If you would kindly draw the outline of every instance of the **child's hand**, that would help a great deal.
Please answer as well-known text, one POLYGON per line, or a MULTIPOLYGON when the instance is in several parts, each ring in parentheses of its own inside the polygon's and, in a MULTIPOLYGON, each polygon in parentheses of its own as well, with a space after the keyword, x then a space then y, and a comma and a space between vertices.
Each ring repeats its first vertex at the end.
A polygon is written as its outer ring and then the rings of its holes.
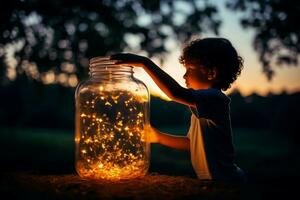
POLYGON ((131 66, 140 67, 144 67, 147 60, 150 60, 147 57, 141 56, 135 54, 125 53, 119 53, 110 56, 110 60, 116 60, 115 64, 122 64, 131 66))
POLYGON ((150 125, 149 124, 146 128, 146 132, 147 138, 150 143, 159 143, 159 135, 156 129, 154 128, 150 125))

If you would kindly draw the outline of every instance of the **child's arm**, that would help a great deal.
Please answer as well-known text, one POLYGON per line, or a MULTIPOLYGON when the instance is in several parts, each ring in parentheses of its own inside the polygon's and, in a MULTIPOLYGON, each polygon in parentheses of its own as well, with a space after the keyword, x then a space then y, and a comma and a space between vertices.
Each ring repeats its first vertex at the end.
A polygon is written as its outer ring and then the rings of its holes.
POLYGON ((190 141, 188 137, 184 136, 177 136, 171 135, 161 132, 156 129, 152 127, 151 127, 148 133, 150 142, 153 143, 159 143, 166 146, 174 148, 180 150, 185 150, 189 151, 190 149, 190 141))
POLYGON ((133 54, 115 54, 110 57, 111 60, 117 60, 119 61, 115 63, 117 64, 126 64, 141 67, 143 67, 145 71, 149 74, 154 81, 159 87, 167 96, 173 100, 186 105, 190 106, 195 107, 195 104, 191 95, 191 94, 188 89, 182 87, 170 76, 162 70, 154 63, 149 59, 149 58, 133 54))

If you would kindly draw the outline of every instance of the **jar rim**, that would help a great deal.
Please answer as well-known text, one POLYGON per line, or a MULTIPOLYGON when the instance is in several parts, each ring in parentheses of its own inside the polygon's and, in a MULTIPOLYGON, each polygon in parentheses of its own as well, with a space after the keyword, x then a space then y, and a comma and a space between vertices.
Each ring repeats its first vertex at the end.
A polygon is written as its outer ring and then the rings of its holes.
POLYGON ((133 67, 131 66, 114 65, 109 65, 105 64, 104 65, 100 65, 90 66, 89 68, 90 72, 108 72, 106 73, 113 72, 133 72, 133 67))
POLYGON ((91 77, 97 78, 101 77, 103 79, 107 78, 108 79, 112 79, 121 78, 127 76, 132 76, 134 72, 133 71, 133 66, 121 64, 115 64, 116 60, 112 60, 111 61, 109 57, 97 57, 90 59, 89 69, 89 73, 91 77))
POLYGON ((133 66, 124 64, 116 64, 117 61, 115 60, 110 60, 110 57, 108 56, 103 57, 101 56, 97 56, 99 57, 94 57, 90 59, 89 66, 90 71, 106 70, 123 70, 132 70, 133 68, 133 66))

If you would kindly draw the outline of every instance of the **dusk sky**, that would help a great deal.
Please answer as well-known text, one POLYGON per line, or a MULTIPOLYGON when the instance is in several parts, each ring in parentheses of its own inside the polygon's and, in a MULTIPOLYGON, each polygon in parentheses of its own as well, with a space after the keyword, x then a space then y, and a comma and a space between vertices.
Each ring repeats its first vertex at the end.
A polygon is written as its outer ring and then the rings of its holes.
MULTIPOLYGON (((230 11, 225 8, 223 1, 219 1, 218 7, 220 16, 223 21, 220 31, 219 37, 224 37, 230 40, 244 60, 244 68, 237 80, 226 93, 230 93, 233 89, 238 88, 244 96, 255 92, 261 95, 265 95, 271 92, 276 93, 280 93, 284 90, 290 93, 300 91, 300 67, 293 66, 279 67, 275 69, 275 75, 271 81, 268 81, 266 77, 262 72, 262 67, 258 59, 258 55, 254 50, 252 44, 254 33, 254 31, 250 29, 243 29, 239 22, 240 13, 230 11)), ((181 64, 177 61, 180 54, 181 44, 173 41, 169 42, 170 49, 174 50, 169 54, 162 68, 181 84, 184 87, 184 81, 182 77, 185 71, 181 64)), ((135 76, 147 84, 152 94, 157 94, 165 96, 154 83, 149 76, 139 69, 136 69, 135 76)), ((205 33, 201 35, 195 35, 195 37, 213 37, 217 35, 210 33, 205 33)), ((158 65, 160 63, 154 59, 154 60, 158 65)))
MULTIPOLYGON (((243 13, 234 12, 227 9, 224 4, 224 0, 214 0, 214 5, 218 6, 219 15, 223 22, 220 28, 220 35, 217 36, 229 39, 237 50, 244 60, 244 68, 241 74, 231 88, 224 93, 228 94, 234 89, 239 89, 243 95, 248 95, 254 92, 264 96, 270 92, 277 94, 283 91, 290 93, 300 91, 300 67, 292 66, 279 67, 275 68, 275 75, 271 81, 268 81, 266 76, 262 71, 262 66, 260 62, 258 53, 254 51, 252 44, 255 32, 251 29, 243 29, 239 22, 240 17, 243 13)), ((183 86, 186 86, 183 77, 185 70, 183 66, 178 62, 178 58, 181 52, 182 44, 171 38, 166 40, 166 47, 170 52, 165 59, 162 69, 169 74, 183 86)), ((21 40, 13 44, 6 45, 5 49, 0 48, 0 55, 5 52, 6 57, 5 61, 7 65, 7 76, 10 80, 14 80, 17 74, 16 70, 17 62, 15 58, 15 53, 24 47, 24 41, 21 40)), ((75 87, 79 81, 74 73, 69 77, 63 72, 56 77, 54 70, 51 70, 41 75, 41 80, 46 84, 51 84, 57 82, 68 86, 75 87)), ((148 87, 153 95, 164 97, 166 96, 156 85, 148 75, 141 69, 135 68, 135 77, 143 81, 148 87)), ((140 38, 134 35, 129 33, 124 38, 132 49, 138 49, 140 38)), ((29 24, 39 23, 40 17, 33 13, 25 20, 29 24)), ((138 21, 142 24, 146 25, 151 22, 151 18, 141 12, 138 21)), ((189 5, 182 2, 178 2, 175 9, 183 10, 189 13, 189 5)), ((212 32, 205 31, 199 35, 194 35, 195 38, 216 37, 212 32)), ((38 70, 35 64, 28 63, 27 68, 30 73, 37 74, 38 70)), ((180 24, 185 22, 185 18, 179 15, 175 15, 174 20, 180 24)), ((146 53, 139 51, 132 51, 124 49, 124 52, 136 53, 142 55, 146 53)), ((63 67, 72 69, 75 68, 74 64, 68 64, 63 67)), ((158 59, 152 58, 156 64, 159 64, 158 59)), ((169 34, 171 37, 172 33, 170 30, 169 34)))

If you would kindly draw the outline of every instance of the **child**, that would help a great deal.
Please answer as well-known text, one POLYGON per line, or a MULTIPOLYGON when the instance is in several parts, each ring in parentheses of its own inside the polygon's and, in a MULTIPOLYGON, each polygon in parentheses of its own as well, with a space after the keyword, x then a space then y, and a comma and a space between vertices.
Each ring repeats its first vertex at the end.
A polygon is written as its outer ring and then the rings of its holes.
POLYGON ((232 140, 232 133, 229 108, 230 100, 221 90, 227 90, 240 73, 243 66, 242 58, 238 55, 235 49, 227 39, 221 38, 206 38, 192 41, 184 48, 182 54, 179 59, 180 63, 186 68, 186 72, 183 77, 185 79, 187 88, 182 87, 172 78, 149 59, 145 57, 132 54, 117 54, 110 56, 110 60, 116 60, 116 64, 125 64, 142 67, 151 77, 160 88, 168 97, 177 102, 189 106, 192 113, 190 128, 186 137, 169 135, 161 132, 154 128, 150 128, 150 141, 153 143, 159 143, 174 148, 182 150, 190 150, 191 154, 192 165, 199 179, 204 180, 237 181, 244 181, 245 177, 243 172, 234 162, 235 156, 235 152, 232 140))

